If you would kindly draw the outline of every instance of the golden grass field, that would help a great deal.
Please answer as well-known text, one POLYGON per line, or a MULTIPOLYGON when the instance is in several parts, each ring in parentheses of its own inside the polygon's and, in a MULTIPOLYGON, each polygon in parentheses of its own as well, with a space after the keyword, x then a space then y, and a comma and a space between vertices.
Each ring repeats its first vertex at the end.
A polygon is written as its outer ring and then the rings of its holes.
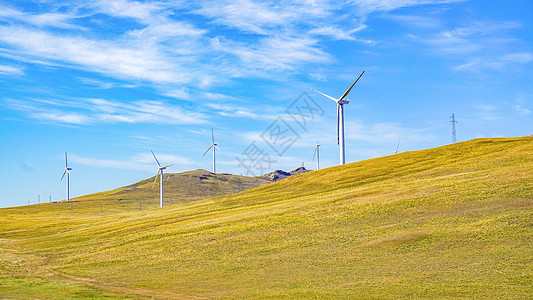
MULTIPOLYGON (((403 153, 310 172, 236 194, 195 201, 187 201, 163 208, 149 207, 139 212, 127 192, 121 192, 120 201, 109 194, 102 193, 76 198, 72 204, 54 203, 0 209, 0 299, 112 299, 135 298, 178 299, 378 299, 417 298, 444 299, 533 299, 533 137, 518 138, 479 139, 432 149, 403 153), (105 208, 100 215, 100 203, 105 208)), ((157 204, 157 192, 151 196, 157 204)))

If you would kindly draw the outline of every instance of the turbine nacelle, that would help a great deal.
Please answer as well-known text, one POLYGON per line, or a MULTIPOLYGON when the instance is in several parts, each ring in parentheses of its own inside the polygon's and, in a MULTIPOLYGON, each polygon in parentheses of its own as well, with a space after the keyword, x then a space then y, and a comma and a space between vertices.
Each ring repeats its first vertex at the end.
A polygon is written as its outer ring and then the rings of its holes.
POLYGON ((341 105, 344 105, 349 103, 349 99, 343 99, 337 102, 337 103, 341 105))

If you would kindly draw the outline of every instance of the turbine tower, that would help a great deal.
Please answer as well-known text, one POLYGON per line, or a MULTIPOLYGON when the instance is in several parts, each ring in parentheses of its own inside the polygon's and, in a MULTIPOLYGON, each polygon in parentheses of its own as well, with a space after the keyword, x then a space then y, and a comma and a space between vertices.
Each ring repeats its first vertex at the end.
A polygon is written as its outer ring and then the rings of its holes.
POLYGON ((68 167, 67 152, 65 152, 65 170, 60 180, 61 182, 64 177, 66 173, 67 177, 66 178, 66 198, 68 203, 70 198, 69 195, 69 189, 70 179, 69 181, 70 174, 70 170, 72 170, 73 169, 68 167))
POLYGON ((160 207, 164 207, 164 198, 163 181, 164 183, 163 176, 163 170, 164 170, 168 167, 172 166, 174 164, 164 166, 162 167, 156 157, 152 150, 151 151, 158 166, 158 170, 155 176, 155 179, 152 188, 154 187, 157 180, 158 175, 160 174, 160 207))
POLYGON ((213 151, 213 173, 216 173, 216 162, 215 151, 216 149, 220 150, 217 146, 217 145, 214 140, 214 136, 213 127, 212 129, 212 143, 208 149, 204 152, 203 157, 212 147, 213 151))
POLYGON ((314 160, 316 154, 317 160, 317 170, 321 169, 318 167, 320 166, 319 163, 319 148, 320 144, 317 144, 315 141, 315 148, 314 152, 313 159, 314 160))
POLYGON ((343 93, 341 97, 337 99, 327 95, 314 89, 310 89, 336 102, 337 104, 337 135, 338 143, 340 147, 340 165, 345 164, 345 152, 344 129, 344 117, 343 106, 349 103, 349 99, 345 99, 353 87, 365 72, 364 70, 350 87, 343 93))

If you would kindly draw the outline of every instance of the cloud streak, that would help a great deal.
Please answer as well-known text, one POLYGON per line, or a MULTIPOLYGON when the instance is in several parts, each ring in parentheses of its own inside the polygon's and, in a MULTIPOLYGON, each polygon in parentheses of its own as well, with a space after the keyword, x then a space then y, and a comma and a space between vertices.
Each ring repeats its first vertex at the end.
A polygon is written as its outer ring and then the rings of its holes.
MULTIPOLYGON (((138 153, 124 160, 119 160, 95 158, 87 157, 74 154, 69 154, 69 159, 71 163, 89 166, 91 167, 111 169, 131 170, 149 172, 153 172, 157 170, 155 162, 152 154, 148 152, 149 153, 138 153)), ((180 169, 192 165, 192 162, 188 159, 180 156, 170 155, 162 153, 157 154, 158 159, 166 164, 171 164, 178 165, 180 169)))
POLYGON ((161 101, 150 101, 146 100, 129 103, 117 102, 101 99, 74 99, 62 100, 48 99, 42 100, 38 99, 22 100, 17 100, 9 99, 5 102, 5 106, 11 110, 20 111, 27 114, 33 118, 45 122, 61 123, 78 125, 98 123, 144 123, 167 124, 200 124, 206 122, 207 117, 201 113, 188 111, 179 106, 174 105, 161 101))

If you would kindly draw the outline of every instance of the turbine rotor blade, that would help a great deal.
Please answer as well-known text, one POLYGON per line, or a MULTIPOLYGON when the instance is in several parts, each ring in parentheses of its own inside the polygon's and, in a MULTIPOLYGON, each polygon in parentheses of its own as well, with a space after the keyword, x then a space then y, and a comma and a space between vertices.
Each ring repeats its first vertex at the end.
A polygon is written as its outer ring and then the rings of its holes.
POLYGON ((205 155, 214 145, 213 144, 204 152, 203 156, 205 156, 205 155))
POLYGON ((214 144, 214 132, 212 127, 212 144, 214 144))
POLYGON ((67 152, 66 153, 65 151, 65 165, 67 169, 68 167, 67 152))
POLYGON ((158 166, 158 167, 162 167, 161 166, 155 155, 153 151, 151 149, 151 151, 156 162, 158 166))
POLYGON ((314 154, 313 155, 313 159, 312 160, 314 161, 315 156, 317 152, 318 147, 315 147, 314 154))
POLYGON ((221 149, 215 145, 214 147, 220 151, 221 151, 221 149))
POLYGON ((68 171, 69 170, 65 169, 61 178, 60 181, 62 181, 62 179, 63 179, 65 175, 68 171))
POLYGON ((336 102, 341 101, 339 100, 334 98, 319 91, 313 89, 309 89, 316 92, 336 102))
POLYGON ((154 182, 152 187, 152 191, 154 187, 160 172, 160 171, 159 169, 155 176, 154 182))
POLYGON ((171 164, 169 165, 165 165, 167 166, 160 167, 160 171, 162 169, 166 169, 166 168, 174 165, 175 164, 171 164))
POLYGON ((355 81, 345 92, 339 99, 339 101, 343 100, 349 93, 353 87, 361 77, 364 73, 366 71, 363 71, 355 81))

